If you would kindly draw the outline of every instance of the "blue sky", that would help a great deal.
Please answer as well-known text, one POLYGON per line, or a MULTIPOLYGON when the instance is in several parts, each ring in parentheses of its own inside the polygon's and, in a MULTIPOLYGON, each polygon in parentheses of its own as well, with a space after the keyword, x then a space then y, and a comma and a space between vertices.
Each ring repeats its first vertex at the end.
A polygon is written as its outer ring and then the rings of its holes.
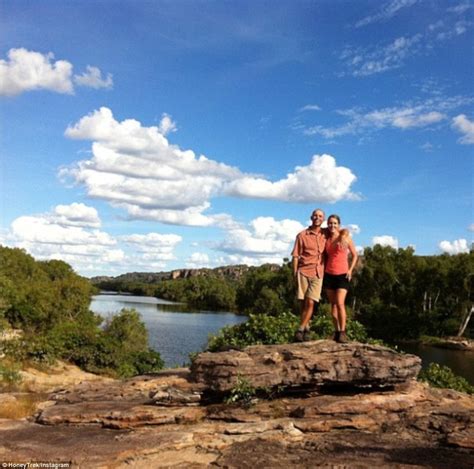
POLYGON ((1 187, 1 244, 24 248, 38 259, 62 258, 86 276, 246 263, 280 262, 290 254, 294 236, 307 225, 311 211, 317 207, 339 215, 360 249, 378 243, 399 247, 414 246, 417 254, 455 253, 468 251, 474 229, 473 198, 473 151, 474 137, 473 54, 474 4, 464 0, 310 1, 124 1, 3 1, 0 19, 1 187))

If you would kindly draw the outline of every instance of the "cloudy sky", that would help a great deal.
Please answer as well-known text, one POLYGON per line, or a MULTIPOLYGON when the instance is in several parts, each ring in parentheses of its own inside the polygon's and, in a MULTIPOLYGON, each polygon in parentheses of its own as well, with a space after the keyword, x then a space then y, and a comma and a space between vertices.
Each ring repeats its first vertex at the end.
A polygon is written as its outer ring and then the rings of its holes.
POLYGON ((308 224, 310 212, 317 207, 339 214, 360 248, 378 243, 398 247, 414 246, 417 254, 459 253, 468 251, 474 230, 473 197, 474 100, 473 83, 474 4, 466 0, 377 0, 179 1, 109 0, 80 2, 69 0, 3 0, 0 14, 1 196, 0 243, 21 247, 39 259, 63 258, 84 276, 248 263, 280 262, 290 254, 295 235, 308 224))

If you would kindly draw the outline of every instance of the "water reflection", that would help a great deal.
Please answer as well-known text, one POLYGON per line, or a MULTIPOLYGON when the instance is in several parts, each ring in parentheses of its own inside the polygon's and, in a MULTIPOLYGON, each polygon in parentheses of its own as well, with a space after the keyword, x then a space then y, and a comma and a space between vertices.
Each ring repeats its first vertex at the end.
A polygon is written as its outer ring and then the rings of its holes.
POLYGON ((424 369, 434 362, 452 369, 454 373, 467 379, 470 383, 474 385, 474 352, 463 351, 446 349, 432 346, 417 344, 398 344, 399 349, 412 354, 418 355, 422 360, 422 368, 424 369))

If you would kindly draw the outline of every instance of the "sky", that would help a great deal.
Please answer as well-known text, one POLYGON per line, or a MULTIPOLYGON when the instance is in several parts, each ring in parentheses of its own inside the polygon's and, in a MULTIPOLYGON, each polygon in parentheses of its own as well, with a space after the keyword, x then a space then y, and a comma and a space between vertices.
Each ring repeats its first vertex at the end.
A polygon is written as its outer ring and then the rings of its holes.
POLYGON ((0 188, 0 245, 23 248, 37 259, 63 259, 82 275, 89 276, 241 264, 281 263, 290 256, 295 235, 307 226, 313 208, 340 215, 343 226, 349 228, 358 250, 379 244, 402 248, 412 246, 418 255, 469 252, 474 230, 473 193, 474 97, 474 3, 467 0, 215 0, 41 0, 2 0, 0 4, 0 188))

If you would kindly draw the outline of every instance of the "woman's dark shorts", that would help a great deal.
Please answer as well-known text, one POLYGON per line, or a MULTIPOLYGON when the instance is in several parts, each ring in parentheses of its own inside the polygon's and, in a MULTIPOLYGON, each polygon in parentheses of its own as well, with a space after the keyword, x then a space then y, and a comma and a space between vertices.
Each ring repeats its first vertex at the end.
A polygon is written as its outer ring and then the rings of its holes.
POLYGON ((325 273, 323 279, 323 288, 332 290, 343 289, 349 290, 350 285, 350 281, 347 279, 346 274, 335 275, 327 273, 325 273))

